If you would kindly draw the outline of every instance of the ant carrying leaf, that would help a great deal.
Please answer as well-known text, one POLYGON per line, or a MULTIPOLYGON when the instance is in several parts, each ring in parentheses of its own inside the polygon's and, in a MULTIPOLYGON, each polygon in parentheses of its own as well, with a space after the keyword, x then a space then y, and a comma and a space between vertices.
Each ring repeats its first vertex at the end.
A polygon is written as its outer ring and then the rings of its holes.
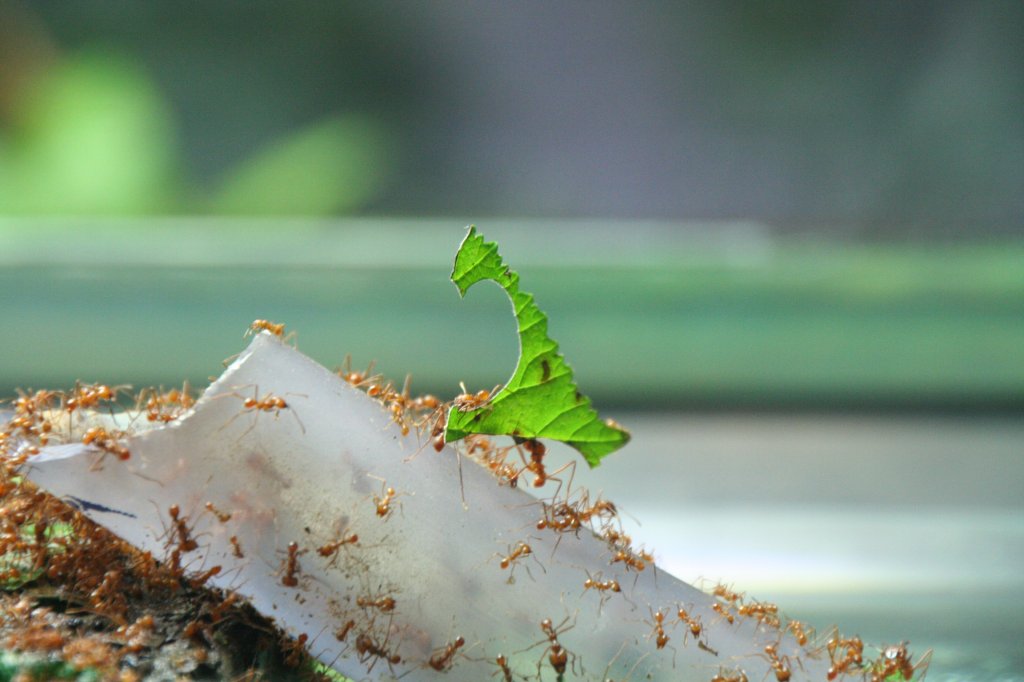
POLYGON ((502 389, 493 394, 489 390, 471 394, 465 390, 448 413, 445 440, 451 442, 473 434, 509 435, 522 440, 544 438, 565 442, 581 453, 591 467, 597 466, 603 457, 625 445, 630 434, 613 422, 602 421, 592 408, 590 400, 578 390, 574 382, 572 371, 558 351, 558 344, 547 335, 547 316, 534 304, 533 296, 519 290, 519 276, 504 263, 494 243, 487 242, 471 227, 458 251, 451 279, 463 297, 473 284, 489 278, 501 286, 512 301, 517 321, 520 344, 520 357, 515 372, 502 389))

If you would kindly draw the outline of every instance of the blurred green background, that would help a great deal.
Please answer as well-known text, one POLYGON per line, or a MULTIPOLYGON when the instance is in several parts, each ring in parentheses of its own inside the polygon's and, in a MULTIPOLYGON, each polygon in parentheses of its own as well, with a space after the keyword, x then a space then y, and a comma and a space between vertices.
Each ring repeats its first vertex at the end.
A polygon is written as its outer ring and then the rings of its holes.
POLYGON ((500 249, 551 319, 550 330, 600 411, 634 428, 634 442, 598 469, 576 475, 648 524, 633 534, 658 550, 659 565, 681 577, 735 580, 823 627, 833 621, 877 643, 912 639, 915 651, 936 647, 933 680, 1023 680, 1024 435, 1024 4, 1017 2, 642 2, 204 2, 7 2, 0 9, 0 394, 85 381, 200 386, 243 346, 242 332, 255 317, 287 322, 302 350, 327 365, 375 363, 387 375, 448 399, 459 384, 488 389, 511 374, 517 347, 509 305, 497 287, 474 288, 462 302, 446 277, 466 224, 475 223, 500 249))
POLYGON ((235 353, 236 335, 254 316, 283 320, 302 332, 301 347, 329 365, 349 353, 399 377, 409 370, 421 388, 450 396, 459 381, 489 386, 505 377, 515 359, 511 323, 499 296, 475 292, 461 304, 443 278, 466 222, 499 241, 553 320, 553 330, 589 391, 602 403, 665 408, 1016 410, 1024 406, 1024 61, 1018 38, 1024 15, 1020 4, 901 3, 888 6, 799 2, 770 9, 741 3, 547 4, 337 3, 206 3, 182 11, 172 2, 7 3, 0 7, 0 231, 5 349, 0 389, 101 377, 139 384, 202 379, 217 370, 208 357, 235 353))
MULTIPOLYGON (((843 243, 779 236, 764 226, 671 224, 635 221, 485 220, 479 223, 536 296, 583 387, 600 405, 638 409, 723 409, 1011 412, 1022 407, 1024 319, 1024 246, 1008 240, 981 244, 843 243)), ((327 221, 177 218, 167 219, 36 220, 28 230, 22 221, 0 220, 0 297, 5 315, 4 382, 9 393, 16 386, 66 386, 77 378, 147 385, 177 383, 187 376, 195 386, 220 370, 219 360, 237 352, 248 323, 257 317, 284 321, 299 332, 298 347, 330 367, 349 354, 360 367, 375 359, 380 370, 398 380, 411 372, 415 388, 451 398, 462 380, 473 387, 490 387, 510 375, 518 353, 514 321, 508 301, 497 287, 475 287, 462 302, 447 276, 463 231, 463 220, 355 219, 327 221)))

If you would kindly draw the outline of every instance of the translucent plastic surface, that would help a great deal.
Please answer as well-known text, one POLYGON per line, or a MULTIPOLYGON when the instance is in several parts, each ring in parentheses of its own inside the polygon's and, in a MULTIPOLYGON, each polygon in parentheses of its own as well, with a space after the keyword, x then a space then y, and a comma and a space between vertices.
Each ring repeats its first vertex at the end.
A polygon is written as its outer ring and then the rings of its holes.
POLYGON ((126 462, 83 445, 52 446, 30 460, 29 477, 55 494, 74 497, 89 515, 135 545, 164 557, 177 544, 169 508, 177 504, 199 546, 181 556, 190 572, 222 567, 211 583, 240 593, 294 636, 306 633, 312 654, 354 679, 430 678, 443 671, 450 680, 526 679, 709 680, 719 674, 753 681, 777 678, 763 647, 772 643, 794 679, 826 679, 828 654, 798 645, 789 633, 711 606, 725 603, 651 566, 639 572, 616 558, 607 541, 584 528, 572 533, 536 528, 545 514, 542 503, 522 490, 498 485, 492 473, 448 447, 438 453, 414 432, 405 436, 377 402, 271 335, 263 332, 209 388, 191 413, 165 426, 138 432, 125 442, 132 455, 126 462), (245 399, 282 396, 288 407, 267 411, 246 409, 245 399), (533 550, 501 565, 521 543, 533 550), (691 634, 690 621, 701 624, 699 638, 691 634), (621 591, 598 588, 615 580, 621 591))

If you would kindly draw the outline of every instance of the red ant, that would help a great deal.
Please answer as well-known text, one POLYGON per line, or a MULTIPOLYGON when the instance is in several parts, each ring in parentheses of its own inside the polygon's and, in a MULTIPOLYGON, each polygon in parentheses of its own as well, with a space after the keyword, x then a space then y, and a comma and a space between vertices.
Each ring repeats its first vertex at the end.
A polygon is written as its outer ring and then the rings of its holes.
POLYGON ((573 508, 565 504, 560 504, 556 506, 551 506, 545 505, 544 509, 546 516, 537 522, 536 527, 539 530, 550 528, 558 532, 564 532, 568 531, 577 532, 582 526, 582 522, 573 508))
POLYGON ((184 573, 181 563, 181 557, 182 551, 176 547, 171 553, 169 563, 169 571, 174 578, 181 578, 184 573))
POLYGON ((177 549, 183 552, 187 552, 194 551, 199 546, 192 536, 187 524, 188 517, 180 516, 180 509, 178 505, 174 504, 169 507, 169 514, 174 525, 175 531, 178 537, 177 549))
POLYGON ((780 619, 778 615, 778 609, 777 605, 767 602, 757 602, 755 601, 749 604, 740 604, 737 608, 737 613, 742 616, 754 618, 759 622, 767 625, 773 628, 778 629, 780 625, 780 619))
POLYGON ((88 409, 96 407, 101 402, 110 402, 115 401, 118 393, 131 387, 125 385, 112 387, 101 384, 90 384, 82 385, 77 382, 71 397, 65 397, 63 407, 69 414, 78 409, 88 409))
POLYGON ((800 646, 806 646, 808 642, 808 635, 804 625, 801 621, 795 620, 789 620, 785 629, 787 631, 792 631, 795 639, 800 646))
POLYGON ((238 538, 236 535, 231 535, 229 539, 232 547, 233 555, 239 559, 243 559, 245 556, 243 552, 238 538))
MULTIPOLYGON (((397 654, 390 654, 386 649, 386 641, 384 645, 377 644, 370 635, 366 633, 361 633, 356 640, 356 648, 359 655, 360 662, 365 664, 370 659, 382 659, 386 661, 391 665, 396 665, 401 663, 401 657, 397 654)), ((371 671, 377 660, 374 660, 367 669, 371 671)))
POLYGON ((927 669, 931 656, 931 651, 927 652, 916 664, 912 664, 911 657, 907 648, 907 641, 902 643, 885 647, 878 661, 872 665, 870 682, 883 682, 889 679, 892 675, 899 674, 903 680, 912 680, 917 669, 922 668, 927 669))
POLYGON ((515 548, 510 550, 510 553, 506 556, 501 558, 500 563, 500 567, 503 569, 507 569, 519 558, 523 556, 527 556, 532 554, 532 550, 530 546, 520 540, 515 548))
POLYGON ((16 416, 9 421, 6 429, 2 435, 4 441, 15 432, 20 430, 23 435, 28 438, 36 437, 41 445, 46 445, 53 429, 52 423, 42 415, 52 408, 52 402, 59 394, 52 391, 40 390, 31 395, 19 391, 19 397, 13 402, 16 416))
POLYGON ((337 371, 338 376, 352 386, 357 388, 368 382, 372 381, 371 373, 375 363, 371 361, 364 372, 355 371, 351 370, 351 355, 346 355, 343 368, 337 371))
POLYGON ((356 601, 357 605, 362 608, 375 608, 384 613, 390 613, 395 610, 396 603, 394 599, 389 596, 376 598, 366 597, 358 597, 356 601))
POLYGON ((504 654, 499 654, 495 659, 495 663, 500 669, 491 675, 491 677, 497 674, 501 673, 505 682, 513 682, 512 672, 509 666, 508 658, 504 654))
POLYGON ((619 549, 614 554, 611 562, 612 564, 620 562, 624 563, 627 568, 632 568, 639 572, 643 571, 647 564, 641 559, 633 554, 630 549, 619 549))
POLYGON ((183 638, 189 640, 196 638, 201 631, 206 627, 200 620, 192 620, 183 628, 182 633, 183 638))
POLYGON ((436 396, 428 394, 413 399, 408 406, 416 413, 429 412, 416 421, 417 428, 422 428, 433 419, 434 424, 431 430, 431 434, 435 451, 440 452, 444 446, 444 431, 446 424, 446 408, 436 396))
POLYGON ((286 325, 283 323, 275 323, 267 320, 257 319, 252 322, 243 336, 243 339, 261 332, 267 332, 280 339, 284 344, 296 338, 298 332, 294 331, 285 334, 286 325))
POLYGON ((385 395, 384 399, 387 406, 392 415, 392 421, 398 425, 403 436, 407 436, 410 431, 410 426, 406 418, 406 410, 411 407, 410 389, 411 375, 407 375, 404 383, 402 392, 398 393, 392 389, 385 395))
POLYGON ((382 482, 382 494, 373 496, 374 502, 376 509, 376 514, 383 519, 388 519, 393 512, 392 504, 397 495, 395 489, 390 487, 385 488, 382 482))
POLYGON ((238 600, 241 596, 236 592, 230 592, 225 599, 221 601, 209 611, 211 624, 215 624, 223 620, 225 611, 232 607, 238 600))
POLYGON ((613 528, 608 527, 604 530, 603 537, 609 545, 611 550, 628 549, 631 545, 632 540, 631 536, 613 528))
POLYGON ((788 655, 779 656, 777 652, 777 648, 775 644, 769 644, 764 647, 764 653, 767 657, 776 677, 777 682, 789 682, 791 675, 788 655))
POLYGON ((194 406, 195 400, 189 393, 189 386, 186 380, 181 390, 175 388, 161 394, 154 389, 145 389, 139 393, 136 409, 140 409, 144 400, 147 420, 152 422, 157 421, 168 423, 175 420, 184 412, 194 406))
POLYGON ((229 512, 224 512, 218 509, 213 503, 208 501, 204 505, 206 510, 213 514, 217 518, 220 523, 226 523, 231 520, 233 514, 229 512))
POLYGON ((546 618, 541 622, 540 626, 547 638, 548 644, 538 663, 538 676, 544 659, 544 654, 548 654, 548 660, 561 680, 570 661, 570 659, 575 667, 575 658, 560 644, 558 637, 573 627, 573 625, 566 626, 569 620, 568 615, 557 627, 553 625, 551 620, 546 618))
POLYGON ((284 645, 283 650, 287 652, 284 662, 288 667, 298 667, 307 656, 306 645, 309 639, 308 634, 302 632, 293 642, 289 642, 284 645))
POLYGON ((192 587, 197 589, 202 586, 212 578, 220 573, 222 569, 221 565, 217 565, 196 576, 189 581, 192 587))
POLYGON ((724 585, 720 583, 714 587, 713 592, 715 596, 720 597, 734 605, 739 602, 742 603, 744 594, 733 591, 724 585))
MULTIPOLYGON (((301 431, 305 433, 304 425, 290 404, 282 397, 271 393, 267 393, 261 397, 257 394, 259 390, 254 388, 253 396, 246 397, 236 393, 229 394, 242 399, 243 412, 253 413, 264 412, 273 412, 276 419, 282 410, 288 409, 299 426, 301 431)), ((257 424, 254 419, 252 424, 240 437, 247 435, 257 424)), ((238 415, 234 416, 222 429, 231 424, 238 415)))
POLYGON ((262 331, 266 331, 275 336, 283 338, 286 324, 282 323, 274 323, 267 320, 258 319, 253 321, 245 333, 243 338, 253 335, 262 331))
POLYGON ((412 408, 418 411, 429 410, 436 410, 441 406, 441 402, 437 397, 430 394, 425 394, 424 396, 419 396, 412 401, 412 408))
MULTIPOLYGON (((53 428, 52 423, 36 414, 14 416, 5 426, 5 430, 0 436, 0 444, 5 444, 9 438, 19 432, 27 439, 37 438, 39 445, 47 445, 53 428)), ((31 446, 32 454, 38 454, 38 448, 31 446)))
POLYGON ((335 632, 335 636, 338 641, 345 641, 349 634, 356 624, 354 620, 350 619, 339 629, 335 632))
POLYGON ((154 616, 147 614, 138 618, 131 624, 118 627, 117 632, 124 640, 125 644, 123 650, 132 653, 138 653, 146 647, 155 627, 156 622, 154 616))
POLYGON ((359 540, 359 536, 354 533, 344 536, 337 540, 326 544, 316 549, 319 555, 326 558, 331 557, 331 565, 336 560, 338 550, 345 545, 355 545, 359 540))
POLYGON ((667 644, 670 638, 666 633, 664 629, 664 622, 665 614, 660 610, 652 612, 653 626, 652 631, 648 638, 654 636, 657 650, 663 649, 667 644))
POLYGON ((271 394, 267 394, 262 398, 245 398, 243 401, 243 407, 248 410, 274 411, 278 412, 289 407, 288 403, 281 397, 271 394))
POLYGON ((597 499, 593 505, 588 506, 589 502, 588 496, 585 496, 578 505, 577 513, 581 521, 589 523, 593 517, 597 517, 602 520, 602 525, 609 523, 618 516, 617 508, 615 504, 608 500, 597 499))
POLYGON ((56 392, 47 390, 39 390, 32 394, 25 393, 19 390, 19 397, 14 402, 15 413, 20 414, 30 415, 50 409, 53 399, 61 395, 56 392))
POLYGON ((111 454, 123 461, 130 459, 130 451, 117 440, 124 435, 118 435, 112 434, 102 427, 95 426, 88 429, 82 436, 82 443, 86 445, 91 445, 103 451, 111 454))
MULTIPOLYGON (((546 446, 534 437, 526 439, 517 439, 519 445, 529 453, 529 463, 519 453, 525 467, 516 474, 516 479, 524 471, 529 471, 534 475, 533 486, 539 488, 544 486, 550 480, 559 482, 559 487, 553 497, 557 498, 561 488, 562 482, 556 475, 569 468, 575 466, 575 462, 569 462, 550 474, 546 468, 543 461, 546 454, 546 446)), ((570 488, 572 481, 570 477, 570 488)))
POLYGON ((591 589, 596 590, 601 596, 601 606, 609 595, 606 593, 621 593, 621 587, 617 580, 613 579, 602 581, 598 579, 594 579, 588 572, 587 577, 583 584, 584 591, 591 589))
POLYGON ((486 406, 497 393, 501 385, 499 384, 489 391, 485 390, 481 390, 471 395, 466 388, 464 383, 460 382, 460 386, 463 392, 453 399, 453 406, 461 412, 471 411, 486 406))
POLYGON ((536 476, 533 482, 533 487, 543 487, 549 477, 543 463, 543 459, 546 453, 546 445, 535 439, 526 439, 521 444, 524 449, 530 454, 530 461, 525 468, 536 476))
POLYGON ((465 640, 462 636, 458 636, 452 643, 445 646, 443 650, 431 656, 429 662, 429 666, 436 671, 440 672, 451 668, 453 659, 459 648, 465 645, 465 640))
MULTIPOLYGON (((609 501, 599 500, 593 505, 589 507, 586 495, 576 502, 564 501, 544 505, 545 518, 538 522, 537 529, 550 528, 559 532, 570 531, 576 533, 586 524, 593 526, 592 520, 596 516, 602 519, 602 525, 607 526, 618 512, 615 505, 609 501)), ((642 563, 628 549, 629 537, 610 528, 606 528, 602 531, 615 550, 623 550, 613 562, 625 561, 639 570, 643 570, 642 563)), ((548 479, 557 481, 549 475, 548 479)))
MULTIPOLYGON (((499 485, 507 484, 514 488, 518 486, 518 478, 520 471, 506 462, 507 456, 511 448, 495 448, 489 438, 482 436, 472 435, 466 439, 467 448, 466 455, 473 457, 478 450, 481 454, 479 459, 499 481, 499 485)), ((443 436, 443 424, 442 427, 442 438, 443 436)))
MULTIPOLYGON (((463 441, 467 446, 466 455, 472 457, 478 450, 484 458, 488 455, 497 451, 491 440, 486 436, 478 434, 469 434, 463 441)), ((506 448, 501 450, 504 454, 508 449, 506 448)))
POLYGON ((447 416, 443 409, 437 408, 438 415, 431 430, 431 442, 434 450, 439 453, 444 449, 446 442, 445 435, 447 416))
POLYGON ((102 613, 117 608, 119 604, 123 604, 124 598, 122 590, 122 582, 123 574, 121 570, 112 569, 105 572, 101 583, 89 593, 89 599, 92 606, 102 613))
POLYGON ((690 616, 686 609, 681 606, 678 606, 677 613, 678 622, 685 623, 687 626, 690 634, 692 634, 695 638, 699 638, 702 632, 703 627, 699 616, 695 617, 690 616))
POLYGON ((376 507, 376 512, 379 517, 385 518, 389 516, 392 512, 390 505, 396 494, 394 488, 387 488, 383 497, 375 496, 374 500, 376 507))
POLYGON ((297 543, 293 541, 289 543, 287 561, 285 572, 281 580, 282 585, 289 587, 296 587, 300 584, 297 575, 301 570, 298 564, 299 548, 297 543))
POLYGON ((735 623, 735 618, 726 605, 716 600, 711 606, 712 609, 720 615, 731 625, 735 623))
MULTIPOLYGON (((515 580, 514 573, 519 560, 525 557, 532 557, 535 562, 541 567, 542 571, 546 572, 545 568, 536 557, 530 545, 520 540, 514 548, 509 546, 507 555, 503 556, 499 553, 493 555, 500 558, 499 565, 502 570, 511 568, 510 574, 507 580, 508 584, 514 584, 515 580)), ((525 567, 532 580, 533 577, 529 565, 525 567)))
POLYGON ((843 638, 837 635, 829 639, 826 645, 830 657, 831 665, 827 672, 827 680, 833 680, 841 674, 845 674, 852 667, 861 668, 863 664, 863 641, 857 636, 850 638, 843 638), (840 648, 845 649, 844 655, 837 661, 836 655, 840 648))

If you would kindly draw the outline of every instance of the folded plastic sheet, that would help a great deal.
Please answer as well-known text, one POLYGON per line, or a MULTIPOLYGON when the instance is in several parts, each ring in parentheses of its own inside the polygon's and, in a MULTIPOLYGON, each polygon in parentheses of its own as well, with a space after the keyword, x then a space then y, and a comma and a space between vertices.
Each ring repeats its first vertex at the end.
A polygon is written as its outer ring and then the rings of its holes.
POLYGON ((86 514, 136 546, 165 558, 176 546, 170 507, 177 505, 199 547, 180 556, 191 573, 222 567, 211 583, 240 593, 293 636, 306 635, 311 654, 354 680, 429 679, 443 672, 451 680, 560 679, 551 655, 566 651, 564 680, 710 680, 717 675, 754 680, 776 679, 763 646, 775 643, 792 670, 792 679, 826 679, 827 656, 814 655, 778 630, 738 616, 732 624, 711 608, 713 597, 659 570, 636 571, 615 560, 607 543, 588 530, 561 533, 535 527, 543 514, 541 503, 522 490, 499 485, 489 471, 447 447, 439 454, 414 432, 405 436, 377 402, 270 334, 261 333, 206 392, 190 413, 162 427, 140 429, 126 441, 132 456, 125 462, 85 445, 54 445, 31 459, 27 475, 39 485, 78 504, 86 514), (244 400, 269 394, 283 397, 289 407, 274 411, 245 410, 244 400), (501 562, 522 541, 534 550, 502 569, 501 562), (703 626, 698 639, 676 615, 680 607, 703 626), (617 580, 622 592, 584 587, 588 578, 598 582, 617 580))

